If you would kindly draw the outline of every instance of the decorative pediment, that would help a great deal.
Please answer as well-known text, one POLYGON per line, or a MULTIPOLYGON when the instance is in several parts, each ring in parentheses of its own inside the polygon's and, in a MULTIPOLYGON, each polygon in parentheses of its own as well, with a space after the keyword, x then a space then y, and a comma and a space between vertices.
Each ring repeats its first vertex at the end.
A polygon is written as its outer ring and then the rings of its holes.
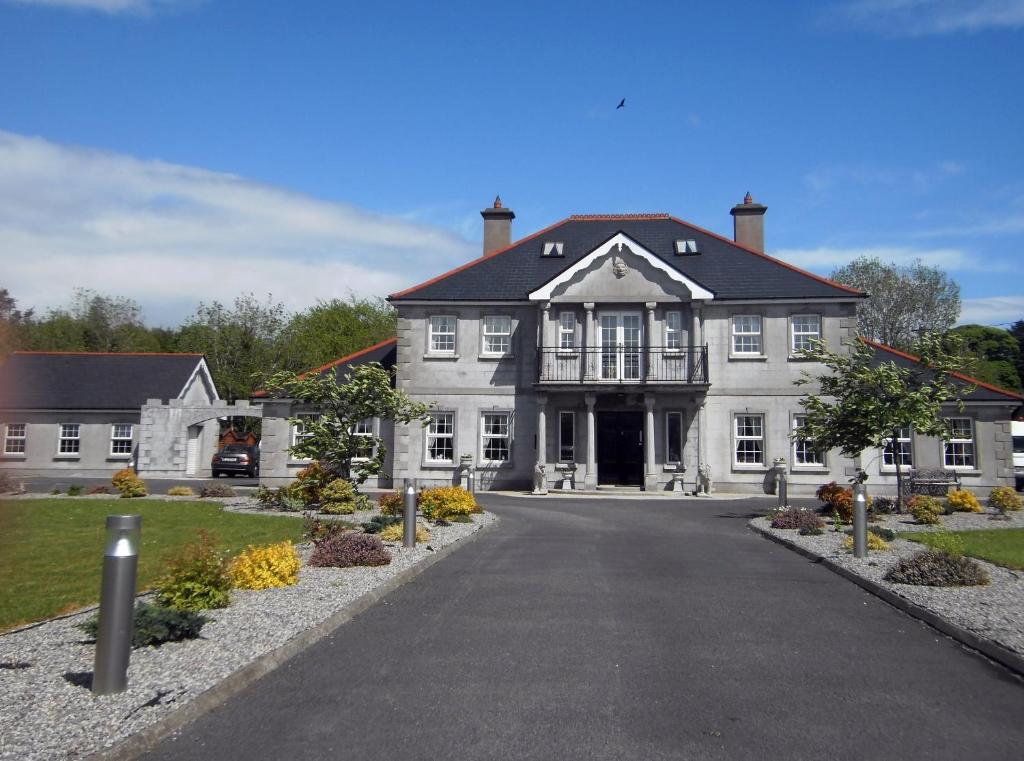
POLYGON ((671 299, 686 300, 712 300, 715 294, 690 279, 626 235, 620 232, 530 294, 530 300, 646 301, 671 299))

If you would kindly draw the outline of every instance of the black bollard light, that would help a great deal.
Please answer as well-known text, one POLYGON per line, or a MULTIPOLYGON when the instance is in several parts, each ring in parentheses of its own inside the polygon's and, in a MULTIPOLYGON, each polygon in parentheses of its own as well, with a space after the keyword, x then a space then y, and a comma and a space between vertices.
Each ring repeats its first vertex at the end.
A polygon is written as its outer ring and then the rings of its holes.
POLYGON ((403 547, 410 548, 415 547, 416 543, 416 500, 415 479, 411 478, 406 478, 404 510, 403 517, 403 547))
POLYGON ((106 543, 100 600, 99 621, 92 685, 93 695, 107 695, 127 690, 127 673, 131 652, 139 544, 141 533, 141 515, 113 515, 106 518, 106 543))

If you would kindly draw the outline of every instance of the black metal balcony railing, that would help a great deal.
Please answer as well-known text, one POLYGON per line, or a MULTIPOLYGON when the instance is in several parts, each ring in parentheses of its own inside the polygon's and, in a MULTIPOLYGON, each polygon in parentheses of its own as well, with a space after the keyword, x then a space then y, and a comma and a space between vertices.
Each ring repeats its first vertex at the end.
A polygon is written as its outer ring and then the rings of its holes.
POLYGON ((707 350, 706 346, 693 348, 641 347, 597 347, 570 349, 538 347, 539 383, 633 383, 708 384, 707 350))

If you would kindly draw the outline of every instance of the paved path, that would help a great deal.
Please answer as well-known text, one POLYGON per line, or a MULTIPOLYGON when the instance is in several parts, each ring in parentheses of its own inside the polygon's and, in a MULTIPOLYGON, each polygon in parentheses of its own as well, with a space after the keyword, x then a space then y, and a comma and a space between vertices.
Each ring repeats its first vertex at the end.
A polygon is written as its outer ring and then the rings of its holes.
POLYGON ((748 531, 745 520, 762 501, 666 501, 488 497, 484 503, 503 518, 498 527, 440 563, 325 640, 163 744, 148 759, 517 759, 814 759, 1020 759, 1024 742, 1024 683, 822 568, 748 531))

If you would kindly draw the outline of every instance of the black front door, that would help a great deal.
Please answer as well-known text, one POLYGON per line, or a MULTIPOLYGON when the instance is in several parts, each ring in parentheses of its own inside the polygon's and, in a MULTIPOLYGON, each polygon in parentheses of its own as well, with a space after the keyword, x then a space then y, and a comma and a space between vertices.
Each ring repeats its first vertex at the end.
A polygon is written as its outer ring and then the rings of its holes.
POLYGON ((643 471, 642 412, 612 411, 598 411, 597 449, 598 483, 610 485, 643 485, 643 471))

